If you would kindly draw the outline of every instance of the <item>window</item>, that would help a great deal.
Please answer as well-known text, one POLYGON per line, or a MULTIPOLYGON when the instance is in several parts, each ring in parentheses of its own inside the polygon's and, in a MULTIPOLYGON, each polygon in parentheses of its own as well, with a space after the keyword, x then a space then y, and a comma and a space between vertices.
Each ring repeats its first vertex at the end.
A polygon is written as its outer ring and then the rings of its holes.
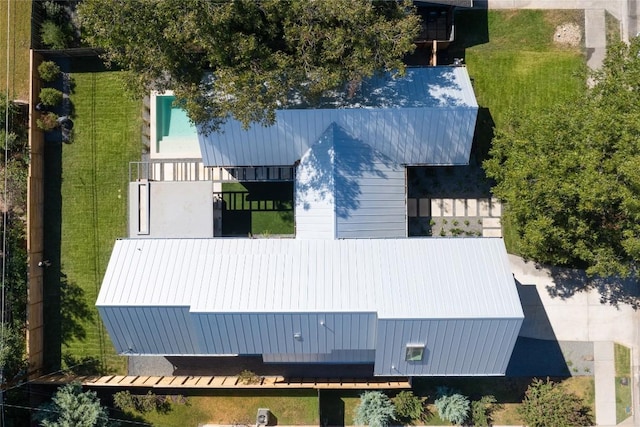
POLYGON ((405 361, 421 361, 423 360, 425 345, 419 345, 411 344, 406 346, 406 352, 405 361))

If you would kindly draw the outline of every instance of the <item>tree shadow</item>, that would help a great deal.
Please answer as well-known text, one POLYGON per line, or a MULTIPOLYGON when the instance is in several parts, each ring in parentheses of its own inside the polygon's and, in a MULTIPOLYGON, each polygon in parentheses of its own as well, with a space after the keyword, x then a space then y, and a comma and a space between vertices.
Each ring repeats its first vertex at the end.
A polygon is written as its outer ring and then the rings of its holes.
POLYGON ((297 172, 298 177, 296 183, 296 204, 299 209, 312 210, 314 205, 329 203, 334 205, 335 215, 339 218, 346 219, 351 217, 353 213, 360 208, 363 191, 361 187, 361 179, 365 177, 374 179, 387 180, 389 171, 397 167, 389 158, 376 151, 369 145, 351 136, 339 125, 332 123, 316 143, 302 158, 297 172))
POLYGON ((67 345, 74 340, 84 340, 86 337, 86 330, 84 325, 94 321, 94 315, 85 298, 85 292, 81 287, 74 283, 69 281, 65 273, 60 272, 59 281, 60 290, 61 328, 61 339, 63 344, 67 345))
POLYGON ((593 290, 598 291, 601 304, 608 304, 618 308, 621 305, 628 305, 637 310, 640 306, 640 279, 636 273, 626 278, 613 276, 611 277, 589 276, 582 270, 558 267, 540 265, 539 267, 548 269, 553 280, 554 286, 547 286, 547 290, 552 297, 556 297, 562 299, 568 299, 578 293, 593 290))

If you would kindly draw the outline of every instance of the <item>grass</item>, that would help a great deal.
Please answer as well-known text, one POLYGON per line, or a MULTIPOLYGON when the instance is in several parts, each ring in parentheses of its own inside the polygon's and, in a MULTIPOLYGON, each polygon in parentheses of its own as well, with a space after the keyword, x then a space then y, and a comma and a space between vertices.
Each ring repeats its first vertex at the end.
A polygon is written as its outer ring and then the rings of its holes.
MULTIPOLYGON (((47 144, 45 219, 45 237, 47 256, 59 262, 59 279, 49 268, 45 277, 45 289, 60 289, 58 296, 51 290, 52 302, 44 307, 50 328, 45 334, 49 357, 56 358, 60 351, 58 346, 62 343, 62 351, 75 359, 96 358, 110 371, 124 372, 126 360, 116 355, 102 324, 94 305, 115 239, 126 235, 128 162, 140 158, 140 118, 141 103, 126 98, 117 72, 98 73, 74 73, 75 89, 71 97, 75 110, 75 139, 72 145, 47 144), (61 320, 54 322, 54 316, 61 316, 61 320), (54 303, 57 296, 59 307, 54 303)), ((55 367, 57 362, 51 359, 47 365, 55 367)))
MULTIPOLYGON (((0 68, 4 77, 9 62, 9 98, 27 100, 29 92, 29 54, 31 34, 31 12, 32 2, 23 0, 0 0, 0 50, 0 68), (7 20, 7 8, 9 8, 10 14, 9 26, 7 20), (7 24, 9 28, 9 36, 7 39, 7 24)), ((6 81, 3 77, 1 87, 2 92, 6 91, 6 81)))
MULTIPOLYGON (((457 39, 450 49, 450 57, 464 57, 480 108, 475 140, 480 155, 478 160, 482 161, 486 157, 491 140, 496 130, 507 126, 510 115, 520 115, 546 108, 552 108, 556 103, 572 99, 583 93, 586 87, 586 61, 583 46, 569 47, 554 44, 553 37, 556 26, 565 23, 575 23, 582 28, 584 20, 583 11, 524 10, 492 11, 473 10, 459 12, 456 18, 457 39)), ((503 233, 508 251, 517 254, 518 238, 507 220, 503 224, 503 233)))
MULTIPOLYGON (((172 410, 165 414, 154 411, 148 414, 132 413, 136 421, 145 421, 154 425, 169 427, 195 426, 207 423, 212 424, 226 424, 255 425, 257 408, 269 408, 271 412, 277 419, 277 425, 319 425, 318 406, 318 396, 316 390, 272 391, 248 391, 226 390, 227 391, 208 392, 209 396, 190 396, 188 405, 172 405, 172 410)), ((115 418, 123 418, 116 414, 115 418)))
POLYGON ((222 222, 223 226, 223 236, 246 236, 250 233, 254 235, 294 235, 293 200, 293 182, 264 183, 258 182, 244 182, 242 183, 224 183, 222 186, 223 196, 226 208, 223 212, 222 222))
POLYGON ((631 415, 627 410, 627 408, 631 408, 632 403, 631 386, 631 381, 630 377, 631 373, 631 350, 627 347, 616 343, 614 344, 615 378, 616 402, 616 419, 617 423, 620 423, 631 415), (625 377, 627 381, 627 385, 622 385, 621 381, 625 377))

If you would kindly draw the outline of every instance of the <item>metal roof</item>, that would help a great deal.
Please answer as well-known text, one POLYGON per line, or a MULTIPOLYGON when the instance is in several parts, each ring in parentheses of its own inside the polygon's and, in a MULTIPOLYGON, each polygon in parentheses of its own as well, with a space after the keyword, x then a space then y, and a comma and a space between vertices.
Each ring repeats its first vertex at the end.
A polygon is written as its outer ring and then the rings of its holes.
POLYGON ((393 238, 406 237, 405 169, 363 142, 350 136, 344 129, 334 123, 328 128, 317 143, 303 156, 297 170, 295 192, 296 238, 393 238))
POLYGON ((189 307, 191 312, 212 313, 319 312, 376 312, 379 318, 523 318, 522 310, 502 239, 483 238, 367 239, 327 240, 265 239, 219 239, 125 239, 116 242, 97 301, 96 306, 189 307))
POLYGON ((359 92, 350 99, 341 93, 333 93, 334 97, 322 99, 314 106, 294 102, 285 109, 276 111, 276 123, 268 127, 255 125, 246 131, 240 123, 232 119, 223 124, 219 132, 198 135, 204 164, 208 166, 245 166, 290 165, 297 161, 316 142, 331 123, 338 124, 353 137, 361 140, 399 164, 420 164, 451 165, 468 163, 478 107, 466 67, 409 68, 404 77, 394 78, 390 75, 375 77, 364 82, 359 92))

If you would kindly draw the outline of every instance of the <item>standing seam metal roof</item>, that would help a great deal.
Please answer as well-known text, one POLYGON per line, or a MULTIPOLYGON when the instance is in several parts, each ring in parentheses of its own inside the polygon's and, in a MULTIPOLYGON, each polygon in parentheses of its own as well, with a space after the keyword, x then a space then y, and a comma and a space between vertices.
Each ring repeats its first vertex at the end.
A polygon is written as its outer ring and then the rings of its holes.
POLYGON ((219 239, 129 239, 116 242, 97 301, 97 306, 188 306, 192 312, 376 312, 379 318, 485 318, 522 317, 522 311, 502 239, 358 239, 336 240, 248 239, 219 239))

